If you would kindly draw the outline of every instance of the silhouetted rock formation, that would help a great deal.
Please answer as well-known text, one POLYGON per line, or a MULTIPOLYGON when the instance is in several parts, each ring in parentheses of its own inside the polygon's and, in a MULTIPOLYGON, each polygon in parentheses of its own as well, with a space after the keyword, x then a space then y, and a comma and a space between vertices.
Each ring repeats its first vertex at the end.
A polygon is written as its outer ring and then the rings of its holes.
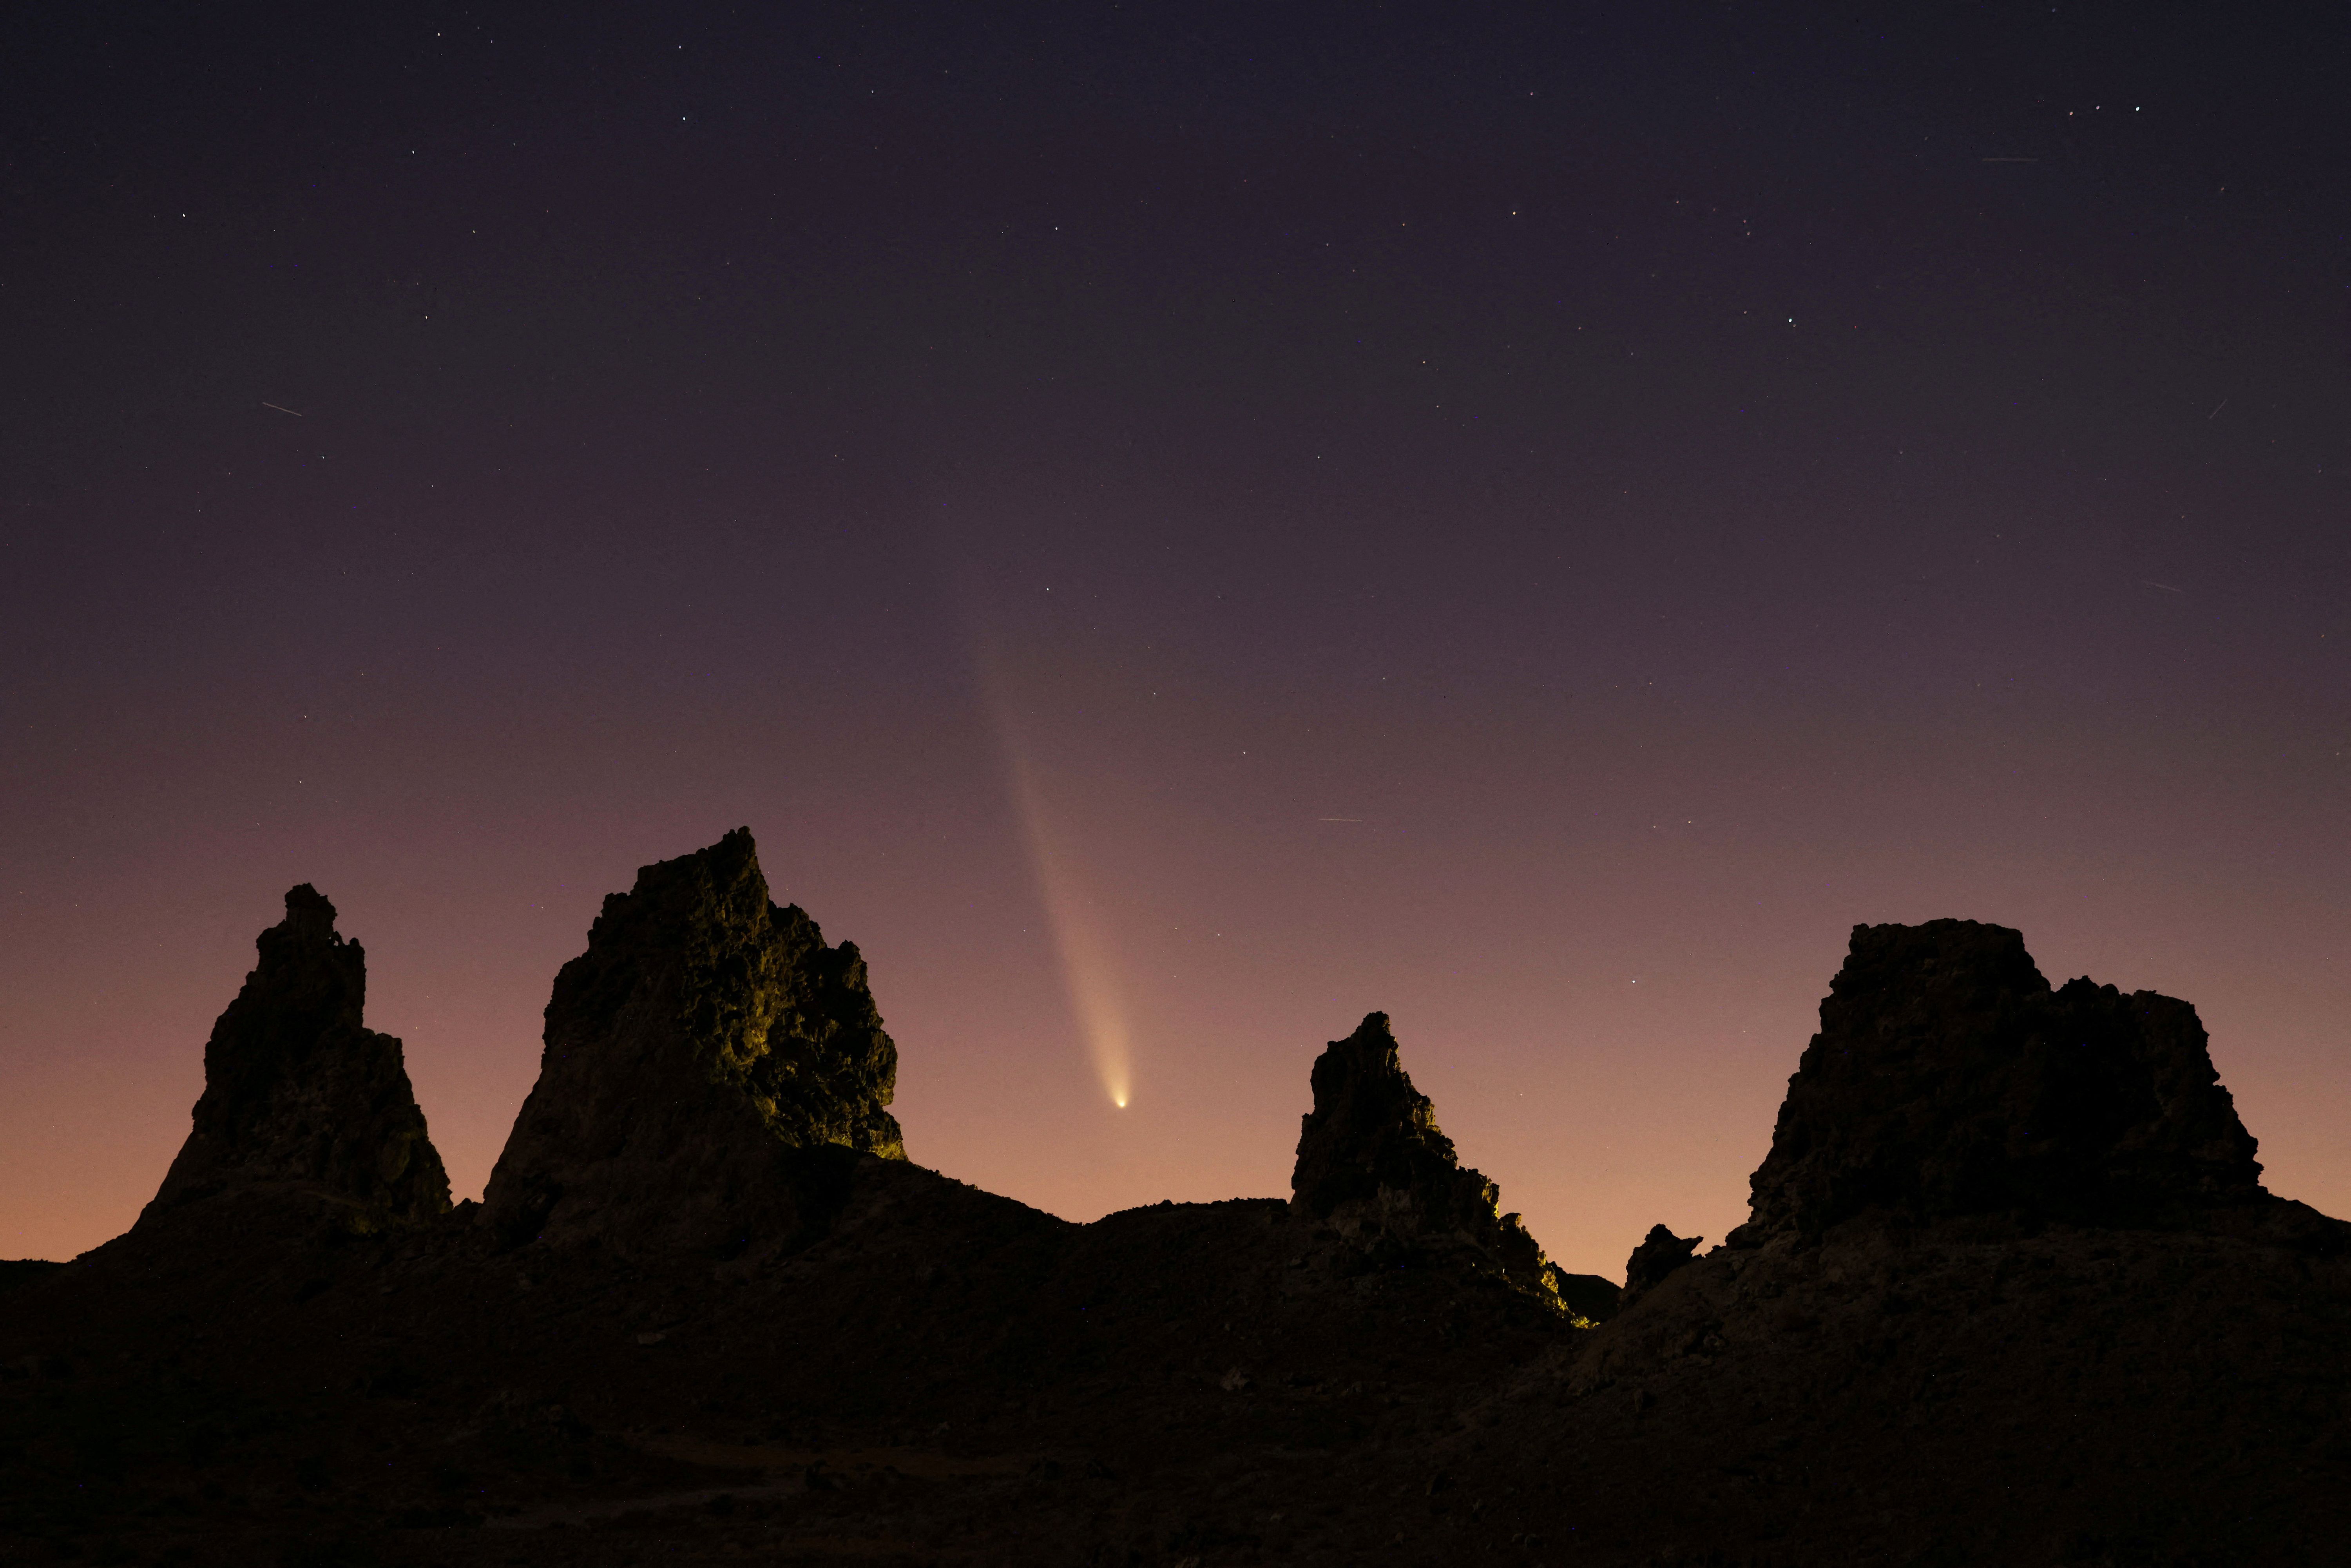
MULTIPOLYGON (((2101 1562, 2160 1558, 2317 1563, 2335 1555, 2351 1450, 2339 1437, 2342 1391, 2351 1386, 2351 1267, 2341 1223, 2262 1191, 2252 1143, 2215 1075, 2194 1009, 2176 999, 2076 981, 2052 990, 2013 930, 1949 920, 1858 928, 1782 1107, 1771 1149, 1752 1178, 1752 1218, 1707 1256, 1658 1227, 1630 1259, 1625 1312, 1525 1386, 1517 1421, 1498 1420, 1493 1452, 1540 1455, 1542 1475, 1575 1473, 1591 1496, 1673 1519, 1674 1548, 1625 1560, 2101 1562), (2216 1466, 2211 1455, 2241 1439, 2262 1456, 2216 1466), (2143 1477, 2192 1473, 2196 1489, 2147 1487, 2143 1477)), ((1605 1530, 1579 1513, 1580 1540, 1605 1530)))
MULTIPOLYGON (((1782 1221, 1757 1246, 1698 1244, 1655 1228, 1627 1264, 1626 1306, 1590 1276, 1559 1276, 1456 1158, 1397 1061, 1384 1019, 1317 1061, 1292 1200, 1161 1203, 1076 1226, 902 1161, 856 1152, 894 1145, 890 1054, 852 952, 768 902, 747 837, 650 869, 599 921, 549 1007, 546 1066, 491 1205, 578 1245, 503 1248, 460 1223, 395 1231, 379 1242, 287 1246, 288 1211, 255 1199, 189 1203, 69 1264, 0 1263, 0 1519, 45 1560, 2322 1563, 2351 1535, 2351 1253, 2308 1244, 2345 1228, 2222 1180, 2193 1225, 2076 1223, 1870 1202, 1817 1235, 1782 1221)), ((1866 956, 1921 933, 1865 934, 1813 1053, 1851 1050, 1887 1082, 1806 1067, 1782 1166, 1801 1176, 1847 1146, 1886 1151, 1882 1170, 1949 1166, 1953 1128, 2006 1103, 2040 1037, 1968 1030, 2126 1011, 2123 1066, 2086 1086, 2043 1072, 2095 1112, 2093 1195, 2206 1192, 2177 1155, 2134 1166, 2114 1148, 2170 1148, 2130 1086, 2182 1079, 2192 1109, 2201 1039, 2137 999, 2037 990, 2021 952, 1983 927, 1925 928, 1932 967, 1866 956), (2006 977, 1969 988, 1950 946, 2006 977)), ((206 1125, 235 1097, 232 1046, 356 1019, 355 953, 299 904, 217 1038, 206 1125)))
POLYGON ((773 1253, 820 1223, 843 1193, 848 1166, 859 1154, 904 1160, 901 1129, 886 1110, 894 1092, 896 1051, 869 993, 865 967, 853 944, 827 946, 816 924, 799 907, 772 904, 748 830, 736 830, 709 849, 642 869, 631 894, 607 897, 584 953, 559 971, 547 1011, 542 1069, 485 1192, 485 1219, 509 1240, 598 1241, 626 1256, 684 1250, 725 1256, 773 1253))
POLYGON ((1678 1238, 1662 1224, 1655 1225, 1627 1260, 1625 1282, 1619 1303, 1625 1308, 1673 1272, 1689 1262, 1701 1238, 1678 1238))
POLYGON ((1822 1024, 1791 1080, 1769 1155, 1751 1178, 1752 1217, 1730 1239, 1750 1246, 1778 1233, 1813 1234, 1871 1210, 1921 1220, 1986 1212, 2098 1224, 2165 1222, 2197 1209, 2262 1200, 2254 1143, 2219 1082, 2193 1007, 2147 990, 2129 995, 2079 978, 2053 992, 2013 929, 1941 919, 1918 926, 1856 926, 1848 957, 1821 1008, 1822 1024))
POLYGON ((1517 1214, 1500 1215, 1498 1186, 1477 1170, 1460 1166, 1453 1144, 1437 1126, 1430 1100, 1417 1092, 1402 1068, 1386 1014, 1373 1012, 1347 1040, 1331 1042, 1312 1068, 1313 1109, 1303 1117, 1293 1177, 1293 1210, 1370 1250, 1469 1251, 1487 1260, 1511 1282, 1558 1304, 1558 1277, 1517 1214))
POLYGON ((448 1179, 406 1075, 399 1040, 364 1029, 365 964, 362 946, 334 932, 335 906, 307 883, 287 894, 285 919, 258 936, 259 963, 214 1027, 205 1050, 205 1089, 193 1108, 192 1132, 139 1223, 145 1228, 171 1211, 221 1195, 322 1203, 337 1224, 360 1233, 420 1223, 449 1211, 448 1179))

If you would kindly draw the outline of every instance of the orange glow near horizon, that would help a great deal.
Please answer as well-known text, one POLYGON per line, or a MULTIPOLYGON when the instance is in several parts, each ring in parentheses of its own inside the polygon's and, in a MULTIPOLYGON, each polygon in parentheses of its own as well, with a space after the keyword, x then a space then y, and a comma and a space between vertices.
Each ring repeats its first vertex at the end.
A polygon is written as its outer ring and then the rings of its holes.
POLYGON ((1614 1277, 1653 1224, 1717 1240, 1735 1225, 1855 924, 1960 917, 2017 927, 2040 969, 2192 1002, 2275 1193, 2351 1216, 2351 486, 2338 283, 2294 236, 2335 221, 2314 89, 2272 127, 2196 94, 2064 162, 1989 165, 1888 120, 2032 141, 2030 102, 1988 112, 1977 82, 2009 44, 1930 27, 1900 76, 1847 92, 1849 40, 1788 44, 1792 77, 1700 60, 1632 11, 1602 39, 1553 6, 1502 26, 1248 27, 1249 72, 1129 8, 1045 51, 998 48, 956 23, 883 30, 852 73, 800 28, 749 30, 705 121, 690 38, 658 43, 680 72, 607 71, 607 30, 574 29, 496 84, 547 113, 536 137, 496 134, 470 68, 414 71, 327 28, 304 75, 391 82, 443 144, 389 147, 372 89, 342 95, 301 138, 198 102, 276 102, 278 66, 217 27, 194 74, 169 29, 45 25, 36 111, 68 127, 28 154, 10 259, 47 307, 9 341, 26 386, 0 444, 0 1258, 70 1258, 131 1226, 188 1137, 211 1031, 296 883, 326 894, 368 961, 367 1027, 395 1038, 458 1200, 480 1196, 546 1058, 549 988, 639 870, 751 828, 772 894, 859 951, 897 1058, 892 1109, 915 1163, 1061 1218, 1289 1193, 1317 1055, 1378 1009, 1447 1135, 1563 1268, 1614 1277), (2293 172, 2182 225, 2178 174, 2259 157, 2293 172))

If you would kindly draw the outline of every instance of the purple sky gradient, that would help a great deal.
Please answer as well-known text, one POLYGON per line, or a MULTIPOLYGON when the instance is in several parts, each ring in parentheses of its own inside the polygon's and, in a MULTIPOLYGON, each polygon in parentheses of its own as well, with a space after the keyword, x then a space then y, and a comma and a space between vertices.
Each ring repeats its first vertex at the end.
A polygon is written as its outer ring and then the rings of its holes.
POLYGON ((1935 23, 1760 25, 1697 7, 1644 18, 1202 7, 1077 21, 1057 7, 954 20, 914 7, 773 18, 131 12, 12 20, 0 396, 0 1256, 70 1256, 128 1225, 183 1137, 205 1038, 293 882, 319 885, 371 957, 370 1024, 398 1036, 460 1197, 477 1193, 533 1075, 551 977, 636 867, 750 825, 775 891, 863 949, 901 1059, 899 1113, 917 1161, 1077 1219, 1148 1200, 1284 1193, 1313 1054, 1381 1009, 1446 1130, 1565 1265, 1611 1275, 1651 1222, 1717 1239, 1731 1226, 1851 925, 1959 915, 2019 926, 2042 968, 2193 1000, 2278 1192, 2351 1214, 2351 329, 2333 13, 1995 8, 1935 23), (1068 921, 1129 1037, 1132 1103, 1113 1106, 1071 998, 1068 921))

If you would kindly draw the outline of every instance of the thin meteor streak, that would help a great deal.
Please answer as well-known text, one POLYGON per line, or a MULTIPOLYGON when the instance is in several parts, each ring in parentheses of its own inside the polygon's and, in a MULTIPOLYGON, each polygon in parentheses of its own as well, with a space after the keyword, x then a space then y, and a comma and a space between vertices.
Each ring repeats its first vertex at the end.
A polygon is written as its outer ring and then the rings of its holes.
POLYGON ((264 401, 261 406, 289 414, 297 418, 307 417, 298 412, 270 402, 264 401))

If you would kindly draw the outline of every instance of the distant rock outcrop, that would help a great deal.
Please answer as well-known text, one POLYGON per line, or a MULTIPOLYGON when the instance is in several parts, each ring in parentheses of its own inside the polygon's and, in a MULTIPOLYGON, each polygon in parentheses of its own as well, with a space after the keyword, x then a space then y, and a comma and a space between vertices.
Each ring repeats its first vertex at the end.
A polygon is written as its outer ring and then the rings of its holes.
POLYGON ((1628 1259, 1625 1282, 1619 1304, 1626 1308, 1676 1270, 1691 1261, 1696 1249, 1702 1238, 1682 1238, 1675 1235, 1665 1225, 1656 1224, 1628 1259))
POLYGON ((448 1180, 405 1071, 400 1040, 364 1029, 365 965, 362 946, 336 934, 334 905, 307 883, 286 894, 286 917, 257 937, 259 962, 213 1030, 205 1052, 205 1089, 193 1108, 191 1134, 139 1222, 143 1228, 192 1204, 223 1196, 277 1198, 320 1206, 336 1226, 361 1233, 422 1223, 450 1210, 448 1180))
POLYGON ((1313 1109, 1303 1117, 1293 1176, 1293 1209, 1365 1249, 1470 1253, 1481 1259, 1513 1283, 1559 1306, 1559 1277, 1517 1214, 1500 1214, 1498 1186, 1477 1170, 1460 1166, 1454 1145, 1435 1123, 1432 1102, 1417 1092, 1402 1068, 1386 1014, 1373 1012, 1348 1039, 1331 1042, 1312 1068, 1313 1109))
POLYGON ((2216 1208, 2264 1201, 2254 1143, 2218 1080, 2193 1007, 2147 990, 2126 995, 2083 978, 2052 990, 2013 929, 1940 919, 1925 925, 1858 926, 1783 1103, 1769 1155, 1752 1176, 1752 1218, 1729 1238, 1733 1246, 1755 1245, 1781 1234, 1813 1235, 1865 1212, 1924 1222, 1963 1215, 2010 1214, 2025 1220, 2107 1225, 2167 1223, 2216 1208))
POLYGON ((641 869, 632 893, 607 897, 584 953, 559 971, 547 1011, 542 1069, 486 1187, 484 1219, 509 1241, 595 1241, 625 1257, 692 1252, 729 1258, 776 1251, 825 1220, 858 1155, 904 1159, 902 1132, 886 1109, 894 1092, 896 1051, 868 990, 865 966, 853 944, 827 946, 816 924, 800 908, 772 904, 748 830, 736 830, 709 849, 641 869))

